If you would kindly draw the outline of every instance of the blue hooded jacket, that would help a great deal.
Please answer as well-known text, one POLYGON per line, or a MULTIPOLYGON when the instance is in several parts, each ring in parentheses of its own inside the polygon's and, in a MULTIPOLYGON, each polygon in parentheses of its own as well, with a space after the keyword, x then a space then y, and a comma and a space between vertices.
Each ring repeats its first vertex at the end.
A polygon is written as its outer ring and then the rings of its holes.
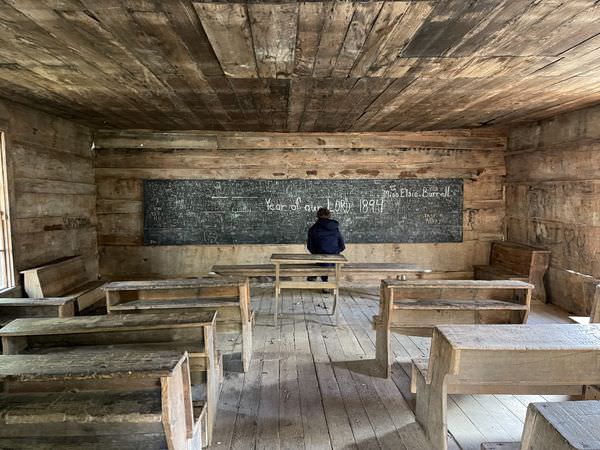
POLYGON ((339 229, 339 223, 336 221, 331 219, 320 217, 315 224, 310 227, 308 234, 307 247, 310 253, 315 254, 340 254, 345 248, 345 244, 339 229))

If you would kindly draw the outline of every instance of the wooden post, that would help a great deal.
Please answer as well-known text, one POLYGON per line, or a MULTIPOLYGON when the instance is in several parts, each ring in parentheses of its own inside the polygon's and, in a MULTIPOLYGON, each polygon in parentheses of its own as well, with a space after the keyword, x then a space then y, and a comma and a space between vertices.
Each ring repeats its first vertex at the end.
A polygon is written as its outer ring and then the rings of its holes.
POLYGON ((387 379, 390 375, 390 369, 391 363, 390 358, 391 350, 390 335, 391 331, 390 328, 391 316, 393 308, 393 290, 385 286, 385 281, 382 281, 380 291, 380 310, 379 321, 376 325, 376 360, 380 369, 380 373, 387 379))
POLYGON ((336 286, 334 290, 334 299, 332 315, 333 315, 337 317, 336 311, 337 313, 337 305, 339 297, 339 288, 341 277, 341 264, 339 263, 335 263, 335 282, 336 286))

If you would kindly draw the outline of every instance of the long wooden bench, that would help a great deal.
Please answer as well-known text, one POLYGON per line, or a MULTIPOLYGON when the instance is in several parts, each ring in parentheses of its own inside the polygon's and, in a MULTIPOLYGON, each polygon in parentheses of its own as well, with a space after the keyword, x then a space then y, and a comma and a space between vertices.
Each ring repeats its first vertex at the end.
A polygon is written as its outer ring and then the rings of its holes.
POLYGON ((205 409, 203 404, 192 402, 188 353, 170 352, 143 352, 133 357, 130 353, 117 350, 78 355, 21 355, 0 357, 0 382, 4 388, 0 400, 0 448, 77 448, 89 448, 200 449, 205 441, 205 409))
POLYGON ((72 317, 75 313, 75 299, 67 297, 60 297, 56 298, 45 298, 41 299, 29 298, 0 298, 0 327, 11 321, 17 318, 36 317, 72 317))
POLYGON ((484 450, 565 450, 600 449, 600 401, 567 401, 563 402, 541 403, 532 403, 528 406, 521 443, 483 443, 481 447, 484 450))
POLYGON ((216 315, 215 310, 182 314, 162 314, 91 316, 64 318, 31 318, 14 320, 0 330, 4 355, 29 353, 42 354, 57 353, 74 356, 91 354, 109 349, 129 352, 131 358, 136 358, 142 352, 165 350, 190 353, 190 368, 193 396, 194 400, 205 400, 207 405, 208 441, 211 439, 220 388, 219 377, 216 361, 217 356, 214 338, 216 315))
POLYGON ((217 330, 219 334, 241 333, 242 339, 242 362, 244 371, 248 372, 252 354, 252 329, 254 317, 250 303, 250 289, 248 280, 240 277, 204 277, 206 278, 184 279, 129 281, 113 282, 103 286, 106 293, 107 310, 109 314, 120 313, 165 313, 184 314, 205 309, 209 309, 218 311, 217 320, 218 326, 217 330))
POLYGON ((88 274, 83 257, 79 256, 58 259, 42 266, 20 271, 24 278, 24 288, 27 295, 31 298, 64 297, 74 298, 78 311, 82 311, 104 301, 104 294, 101 288, 104 282, 98 280, 98 276, 93 277, 88 274))
MULTIPOLYGON (((413 264, 395 263, 344 263, 342 270, 342 276, 350 274, 366 274, 374 276, 378 283, 380 279, 393 277, 400 278, 408 274, 412 274, 419 277, 423 274, 432 272, 431 269, 423 268, 413 264)), ((215 265, 210 269, 214 273, 225 276, 239 276, 251 278, 260 278, 264 277, 275 278, 275 264, 238 264, 236 265, 215 265)), ((304 277, 310 275, 322 275, 335 276, 335 269, 331 267, 317 267, 313 264, 280 264, 280 277, 304 277)))
POLYGON ((475 265, 474 268, 475 279, 502 280, 514 280, 527 282, 534 285, 534 289, 532 298, 537 301, 547 303, 547 297, 544 282, 544 276, 548 268, 550 261, 551 252, 548 250, 526 245, 511 242, 501 241, 496 241, 491 244, 490 260, 489 265, 475 265))
POLYGON ((373 318, 376 331, 376 359, 384 375, 389 378, 391 359, 390 337, 392 332, 411 335, 430 336, 435 326, 446 324, 476 324, 480 323, 499 324, 518 324, 526 322, 529 311, 532 285, 518 281, 482 280, 382 280, 381 286, 379 314, 373 318))
POLYGON ((426 371, 416 370, 416 418, 429 440, 432 450, 447 450, 447 393, 528 394, 560 393, 567 395, 581 395, 583 386, 600 382, 600 325, 556 324, 539 325, 457 325, 439 326, 434 331, 431 344, 430 355, 426 371), (506 391, 514 385, 514 392, 506 391))

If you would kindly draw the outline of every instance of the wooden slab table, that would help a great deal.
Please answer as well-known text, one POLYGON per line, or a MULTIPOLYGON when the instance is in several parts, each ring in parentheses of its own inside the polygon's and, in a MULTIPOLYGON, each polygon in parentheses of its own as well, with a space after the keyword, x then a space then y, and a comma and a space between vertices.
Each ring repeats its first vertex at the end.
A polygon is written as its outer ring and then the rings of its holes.
POLYGON ((216 352, 214 334, 217 314, 213 309, 200 312, 181 314, 128 314, 72 317, 66 318, 37 318, 15 319, 0 330, 4 355, 10 355, 28 353, 38 353, 72 355, 90 355, 108 350, 129 351, 131 359, 150 351, 169 350, 189 353, 191 381, 195 400, 206 400, 209 442, 215 418, 219 391, 219 379, 216 366, 216 352))
POLYGON ((0 400, 0 408, 3 412, 0 422, 0 448, 38 447, 51 444, 62 438, 69 439, 83 448, 92 441, 97 445, 112 449, 115 442, 126 448, 138 444, 145 448, 200 449, 204 438, 205 420, 203 411, 196 416, 199 407, 192 402, 188 354, 178 352, 146 352, 136 355, 120 351, 106 351, 98 353, 74 355, 57 354, 0 356, 0 381, 4 388, 0 400))
POLYGON ((521 443, 482 443, 482 450, 500 450, 504 449, 517 450, 578 450, 582 449, 595 450, 600 450, 600 401, 567 401, 563 402, 555 402, 533 403, 529 404, 521 443))
POLYGON ((339 295, 339 289, 342 265, 347 262, 346 258, 341 255, 311 254, 271 254, 271 260, 275 266, 275 292, 274 315, 274 323, 277 324, 278 314, 278 306, 281 293, 281 289, 333 289, 334 293, 334 301, 332 314, 335 314, 339 295), (329 281, 325 282, 321 281, 281 281, 281 267, 282 263, 288 266, 299 264, 305 266, 310 263, 315 269, 315 273, 306 272, 301 276, 315 276, 319 275, 318 269, 323 269, 323 266, 318 264, 334 264, 334 271, 335 281, 329 281))
POLYGON ((481 393, 484 386, 487 393, 506 393, 506 386, 514 385, 518 394, 545 394, 539 390, 549 386, 565 388, 564 394, 573 394, 572 386, 581 394, 583 385, 600 383, 600 325, 558 324, 538 325, 454 325, 440 326, 434 329, 427 373, 416 381, 417 394, 416 417, 430 441, 433 450, 447 450, 447 397, 450 384, 453 392, 467 394, 473 392, 481 393))
POLYGON ((169 313, 183 315, 205 310, 217 310, 218 334, 240 333, 242 338, 242 361, 244 372, 248 371, 252 355, 252 332, 254 317, 250 302, 250 286, 247 278, 239 277, 217 276, 213 277, 201 277, 190 279, 173 279, 122 281, 108 283, 104 286, 108 314, 144 314, 169 313))

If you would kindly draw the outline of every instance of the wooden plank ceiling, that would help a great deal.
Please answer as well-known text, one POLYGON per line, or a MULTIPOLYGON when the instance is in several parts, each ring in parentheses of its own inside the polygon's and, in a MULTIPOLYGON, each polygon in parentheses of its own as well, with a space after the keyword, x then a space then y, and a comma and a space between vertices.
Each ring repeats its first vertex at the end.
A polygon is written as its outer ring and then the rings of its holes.
POLYGON ((97 127, 261 131, 360 131, 429 130, 504 124, 548 117, 556 113, 600 102, 600 7, 595 0, 488 0, 271 2, 160 0, 0 0, 0 95, 97 127))

